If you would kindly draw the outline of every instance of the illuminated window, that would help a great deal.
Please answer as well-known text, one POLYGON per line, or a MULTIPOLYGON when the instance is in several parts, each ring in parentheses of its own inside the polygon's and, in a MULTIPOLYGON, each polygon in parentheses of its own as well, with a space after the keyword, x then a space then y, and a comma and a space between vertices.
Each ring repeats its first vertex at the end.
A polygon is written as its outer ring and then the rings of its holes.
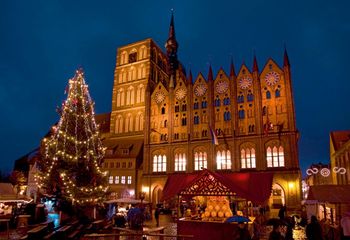
POLYGON ((143 86, 142 84, 138 86, 136 96, 136 103, 139 103, 144 102, 144 98, 145 94, 144 96, 145 92, 144 85, 143 86))
POLYGON ((256 168, 256 160, 255 149, 253 148, 247 148, 245 149, 241 149, 241 167, 242 169, 249 168, 256 168))
POLYGON ((128 176, 127 179, 127 184, 131 184, 132 182, 132 176, 128 176))
POLYGON ((129 87, 127 90, 126 97, 126 105, 134 104, 134 94, 135 96, 134 92, 134 88, 133 87, 129 87))
POLYGON ((274 146, 272 147, 274 148, 268 147, 266 151, 266 155, 267 167, 283 167, 285 166, 284 151, 283 147, 281 146, 278 147, 274 146))
POLYGON ((119 180, 119 176, 115 176, 114 181, 115 184, 119 184, 120 178, 119 180))
POLYGON ((225 151, 225 150, 221 151, 218 151, 216 155, 216 160, 217 168, 218 170, 225 169, 231 169, 231 154, 229 150, 225 151))
POLYGON ((184 152, 183 154, 179 153, 180 154, 175 154, 175 171, 186 171, 186 155, 184 152))
POLYGON ((195 170, 201 170, 203 168, 207 168, 207 153, 205 152, 195 152, 195 170))
POLYGON ((153 172, 166 172, 166 155, 154 155, 153 160, 153 172))
POLYGON ((125 176, 122 176, 121 179, 121 184, 125 184, 126 182, 125 176))
POLYGON ((113 184, 113 176, 109 176, 109 184, 113 184))

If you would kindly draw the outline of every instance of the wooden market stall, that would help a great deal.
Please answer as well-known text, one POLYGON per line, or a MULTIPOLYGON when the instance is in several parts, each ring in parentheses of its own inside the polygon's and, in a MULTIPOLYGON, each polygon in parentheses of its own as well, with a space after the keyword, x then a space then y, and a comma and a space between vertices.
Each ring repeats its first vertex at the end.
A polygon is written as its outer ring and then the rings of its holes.
POLYGON ((270 197, 272 186, 272 182, 273 174, 264 172, 254 173, 237 173, 213 172, 205 169, 199 172, 191 174, 182 174, 176 173, 169 176, 165 185, 163 193, 163 200, 168 200, 177 196, 178 198, 178 206, 180 206, 181 199, 186 198, 191 198, 199 196, 205 197, 207 200, 203 207, 204 212, 200 212, 196 211, 197 208, 184 218, 180 218, 177 223, 178 234, 185 235, 194 235, 194 239, 232 239, 237 229, 237 224, 231 224, 224 221, 233 214, 230 208, 229 198, 237 201, 241 200, 246 201, 250 201, 256 204, 263 204, 270 197))

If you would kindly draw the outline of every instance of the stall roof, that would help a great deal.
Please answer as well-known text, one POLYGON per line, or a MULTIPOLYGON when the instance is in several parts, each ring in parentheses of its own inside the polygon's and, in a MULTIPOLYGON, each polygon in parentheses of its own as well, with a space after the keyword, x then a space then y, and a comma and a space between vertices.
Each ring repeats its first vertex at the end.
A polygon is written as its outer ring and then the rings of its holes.
POLYGON ((313 185, 315 186, 310 186, 307 200, 315 200, 319 202, 338 203, 350 203, 350 185, 313 185))
POLYGON ((258 173, 223 173, 213 172, 205 169, 202 171, 197 173, 187 174, 182 174, 176 173, 169 176, 163 190, 163 199, 166 200, 178 195, 193 195, 191 196, 200 195, 235 195, 257 203, 263 203, 271 196, 273 173, 260 172, 258 173))

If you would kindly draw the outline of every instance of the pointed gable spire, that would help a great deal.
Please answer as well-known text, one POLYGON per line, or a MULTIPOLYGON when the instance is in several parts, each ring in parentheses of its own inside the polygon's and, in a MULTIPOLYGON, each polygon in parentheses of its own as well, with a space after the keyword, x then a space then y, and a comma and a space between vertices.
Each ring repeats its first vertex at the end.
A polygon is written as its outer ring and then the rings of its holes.
POLYGON ((211 65, 209 65, 208 78, 207 77, 208 81, 208 82, 213 81, 213 74, 211 65))
POLYGON ((189 71, 189 75, 187 81, 189 84, 192 84, 192 80, 193 81, 191 69, 189 71))
POLYGON ((235 77, 236 76, 233 62, 233 60, 231 57, 230 70, 230 77, 235 77))
POLYGON ((256 56, 254 53, 253 67, 252 71, 253 69, 253 72, 258 72, 258 66, 256 56))
POLYGON ((287 50, 285 46, 284 53, 284 59, 283 66, 285 67, 289 67, 290 66, 289 59, 287 52, 287 50))
POLYGON ((177 54, 178 44, 176 40, 175 34, 174 19, 173 9, 172 9, 170 25, 169 30, 169 35, 165 45, 166 51, 170 66, 170 70, 169 74, 175 76, 179 64, 178 63, 177 54))
POLYGON ((176 38, 175 35, 174 19, 173 9, 171 11, 171 18, 169 30, 169 34, 168 38, 174 38, 174 39, 176 38))

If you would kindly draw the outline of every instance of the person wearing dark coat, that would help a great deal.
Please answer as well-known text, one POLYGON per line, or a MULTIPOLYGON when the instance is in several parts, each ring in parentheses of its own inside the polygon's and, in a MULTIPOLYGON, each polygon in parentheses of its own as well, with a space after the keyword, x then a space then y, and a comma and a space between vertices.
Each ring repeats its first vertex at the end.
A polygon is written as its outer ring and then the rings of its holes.
POLYGON ((238 223, 237 233, 236 231, 234 238, 232 239, 237 240, 251 240, 251 237, 249 232, 247 228, 247 225, 243 223, 238 223))
POLYGON ((280 228, 279 224, 274 224, 273 226, 273 230, 271 232, 269 236, 269 239, 267 240, 284 240, 284 238, 281 233, 280 230, 280 228))
POLYGON ((311 221, 306 227, 306 235, 308 240, 322 240, 322 229, 320 224, 317 220, 316 216, 312 215, 314 216, 311 216, 311 221))

